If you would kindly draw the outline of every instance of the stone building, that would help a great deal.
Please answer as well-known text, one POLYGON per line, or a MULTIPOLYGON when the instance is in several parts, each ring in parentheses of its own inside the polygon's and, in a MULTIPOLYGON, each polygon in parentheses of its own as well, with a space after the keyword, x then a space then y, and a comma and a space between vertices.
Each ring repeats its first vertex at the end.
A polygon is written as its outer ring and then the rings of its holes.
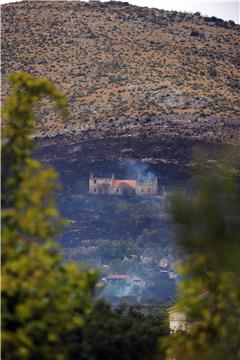
POLYGON ((146 180, 143 182, 136 180, 131 179, 127 180, 121 180, 115 179, 114 175, 110 178, 95 178, 92 173, 89 179, 89 193, 93 194, 112 195, 131 195, 148 196, 157 195, 158 191, 158 182, 157 177, 151 180, 146 180))

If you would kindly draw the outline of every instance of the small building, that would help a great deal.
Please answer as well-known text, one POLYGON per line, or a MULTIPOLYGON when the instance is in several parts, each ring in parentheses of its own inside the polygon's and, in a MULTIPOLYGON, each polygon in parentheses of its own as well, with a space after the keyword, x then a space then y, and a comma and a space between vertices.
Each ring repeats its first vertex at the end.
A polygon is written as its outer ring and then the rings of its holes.
POLYGON ((180 305, 174 305, 168 310, 169 316, 169 323, 170 333, 173 333, 177 331, 187 331, 188 329, 187 318, 186 314, 184 310, 184 306, 180 305))
POLYGON ((159 262, 159 267, 166 269, 169 265, 169 262, 167 258, 162 258, 159 262))
POLYGON ((113 286, 120 286, 129 285, 130 281, 130 275, 124 274, 111 274, 107 276, 106 279, 107 284, 113 286))
MULTIPOLYGON (((173 333, 177 331, 191 332, 191 326, 193 323, 196 324, 198 323, 195 320, 194 322, 187 318, 186 308, 187 307, 182 304, 177 304, 168 309, 169 318, 169 322, 170 332, 173 333)), ((209 296, 209 291, 205 290, 196 297, 196 301, 201 301, 209 296)))
POLYGON ((177 273, 173 271, 169 271, 171 272, 168 272, 169 278, 172 279, 177 279, 178 277, 177 273))
POLYGON ((134 277, 132 278, 131 279, 132 286, 133 285, 137 287, 142 289, 144 286, 144 281, 139 277, 134 277))
POLYGON ((125 180, 119 179, 115 179, 114 175, 110 178, 95 178, 91 173, 89 180, 89 193, 97 195, 97 194, 108 195, 131 195, 148 196, 157 195, 158 191, 158 182, 157 177, 150 180, 146 180, 142 182, 135 179, 129 179, 125 180))

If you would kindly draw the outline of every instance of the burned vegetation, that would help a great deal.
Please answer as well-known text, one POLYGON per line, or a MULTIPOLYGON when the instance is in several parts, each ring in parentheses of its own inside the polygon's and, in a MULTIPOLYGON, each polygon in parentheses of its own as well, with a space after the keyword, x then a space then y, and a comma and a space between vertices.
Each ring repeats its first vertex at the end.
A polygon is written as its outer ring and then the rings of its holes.
POLYGON ((69 225, 60 241, 63 245, 63 255, 66 260, 74 260, 86 266, 95 267, 99 269, 104 284, 111 274, 119 274, 121 280, 121 275, 127 275, 133 279, 131 283, 112 282, 107 280, 106 284, 110 286, 111 290, 107 289, 104 293, 107 297, 112 298, 116 297, 121 298, 131 296, 137 301, 147 301, 153 296, 158 300, 166 300, 174 296, 176 275, 174 267, 174 263, 179 255, 174 245, 171 219, 166 208, 166 200, 162 194, 141 196, 124 191, 121 195, 115 194, 93 194, 79 191, 79 193, 60 199, 60 206, 64 214, 69 220, 69 225), (140 278, 139 282, 134 282, 134 278, 140 278))
POLYGON ((36 154, 45 164, 54 166, 59 172, 63 187, 58 199, 60 211, 68 221, 68 225, 65 229, 63 234, 58 240, 62 246, 62 253, 65 261, 73 260, 86 267, 97 267, 101 275, 102 294, 110 299, 113 304, 123 300, 133 302, 148 303, 154 301, 170 301, 175 295, 177 279, 176 275, 175 262, 181 254, 175 245, 175 240, 173 234, 173 226, 168 209, 168 194, 177 187, 183 189, 188 178, 188 166, 190 145, 186 146, 186 141, 179 142, 175 148, 173 142, 145 139, 144 143, 138 139, 119 138, 82 140, 77 136, 61 137, 38 139, 39 146, 36 154), (91 193, 89 186, 89 181, 93 182, 92 191, 95 185, 94 181, 105 177, 119 186, 114 188, 115 192, 120 185, 118 181, 122 179, 123 184, 133 185, 154 184, 158 183, 153 194, 138 195, 134 192, 124 191, 120 194, 91 193), (115 283, 110 280, 113 274, 120 276, 120 281, 115 283), (121 283, 121 276, 127 276, 128 283, 121 283), (114 172, 116 179, 111 179, 114 172), (177 157, 180 151, 182 157, 177 157))

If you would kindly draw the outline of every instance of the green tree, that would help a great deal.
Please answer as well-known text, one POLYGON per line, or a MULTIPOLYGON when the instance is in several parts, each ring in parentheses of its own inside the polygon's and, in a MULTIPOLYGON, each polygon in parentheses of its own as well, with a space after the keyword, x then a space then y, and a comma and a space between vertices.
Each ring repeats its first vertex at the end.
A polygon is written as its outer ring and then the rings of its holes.
POLYGON ((212 170, 201 164, 200 172, 196 179, 197 190, 192 197, 177 197, 173 204, 173 214, 177 224, 179 245, 185 250, 186 258, 182 260, 181 272, 180 295, 179 304, 186 312, 189 329, 186 333, 177 332, 169 337, 166 344, 169 359, 203 360, 219 360, 224 359, 233 360, 240 359, 240 264, 240 201, 238 172, 236 168, 230 166, 216 167, 212 170))
POLYGON ((2 355, 4 359, 64 359, 69 357, 69 348, 64 341, 67 333, 74 330, 81 331, 84 323, 84 316, 91 311, 92 294, 96 280, 96 274, 91 272, 82 272, 76 265, 71 263, 64 265, 58 253, 58 247, 53 238, 59 231, 62 224, 54 199, 54 193, 58 188, 57 174, 52 169, 44 168, 40 162, 31 158, 31 153, 34 148, 34 142, 31 136, 35 130, 34 111, 34 104, 44 96, 48 96, 54 100, 64 117, 67 113, 67 105, 66 98, 59 93, 54 85, 46 79, 35 79, 25 73, 13 73, 8 77, 13 87, 13 92, 4 106, 4 117, 7 124, 3 134, 2 159, 2 301, 2 355))
POLYGON ((164 314, 150 313, 144 313, 135 307, 131 307, 121 306, 113 310, 110 305, 100 300, 96 305, 93 312, 87 318, 86 325, 82 337, 79 338, 75 337, 75 343, 79 345, 73 348, 75 352, 72 354, 72 358, 77 359, 77 354, 81 353, 84 360, 94 359, 95 360, 152 360, 157 358, 164 359, 164 353, 158 354, 158 341, 159 337, 164 336, 169 332, 166 327, 164 314))

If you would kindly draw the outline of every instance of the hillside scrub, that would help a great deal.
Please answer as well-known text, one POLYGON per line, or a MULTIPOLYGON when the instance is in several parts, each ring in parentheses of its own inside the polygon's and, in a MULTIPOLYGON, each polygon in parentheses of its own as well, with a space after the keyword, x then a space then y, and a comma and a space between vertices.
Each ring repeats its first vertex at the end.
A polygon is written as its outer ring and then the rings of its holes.
POLYGON ((51 112, 48 105, 37 118, 37 133, 41 135, 71 132, 107 119, 137 118, 147 113, 153 116, 162 116, 172 114, 176 116, 215 117, 220 120, 227 119, 238 120, 239 100, 237 90, 239 83, 238 61, 239 25, 216 18, 209 18, 199 15, 139 7, 120 2, 89 3, 85 2, 24 2, 2 5, 2 52, 3 96, 7 94, 9 89, 3 76, 11 71, 22 70, 30 72, 36 76, 45 76, 57 83, 61 91, 68 94, 71 111, 67 124, 63 124, 57 116, 51 112))

